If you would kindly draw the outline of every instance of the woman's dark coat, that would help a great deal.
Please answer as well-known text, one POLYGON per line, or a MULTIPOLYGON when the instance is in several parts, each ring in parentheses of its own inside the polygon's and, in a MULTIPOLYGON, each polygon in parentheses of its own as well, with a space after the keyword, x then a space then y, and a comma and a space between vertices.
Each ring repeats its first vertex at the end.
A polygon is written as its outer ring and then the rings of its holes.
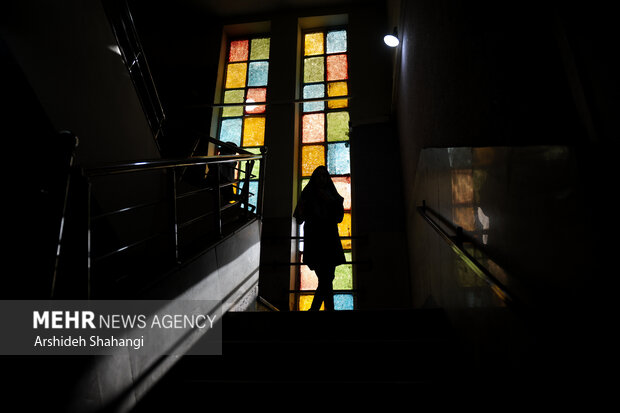
POLYGON ((338 225, 344 218, 343 197, 339 195, 330 179, 327 188, 321 187, 311 179, 302 192, 293 216, 297 219, 298 224, 304 223, 304 240, 303 263, 313 270, 322 265, 335 266, 345 263, 345 258, 338 230, 338 225))

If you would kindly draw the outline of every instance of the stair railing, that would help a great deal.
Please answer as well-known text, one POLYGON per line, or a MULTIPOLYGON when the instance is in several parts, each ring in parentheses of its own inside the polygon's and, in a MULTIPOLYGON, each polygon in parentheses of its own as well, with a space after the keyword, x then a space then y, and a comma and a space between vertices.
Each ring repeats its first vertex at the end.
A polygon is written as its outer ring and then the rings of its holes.
POLYGON ((72 186, 69 205, 62 218, 71 236, 57 247, 63 251, 54 279, 51 294, 52 298, 95 298, 101 296, 100 292, 115 289, 114 293, 121 291, 120 285, 141 287, 157 280, 152 272, 146 275, 146 268, 169 272, 227 235, 224 225, 226 219, 237 219, 232 223, 238 227, 262 217, 262 195, 266 148, 259 155, 238 149, 236 155, 196 156, 184 159, 145 160, 93 166, 74 167, 72 173, 72 186), (236 171, 236 179, 223 183, 221 169, 226 167, 236 171), (191 168, 199 170, 198 179, 188 182, 182 172, 191 168), (222 198, 222 189, 234 187, 235 198, 226 202, 222 198), (258 181, 258 193, 250 192, 250 180, 258 181), (140 192, 152 187, 156 189, 140 200, 140 192), (143 275, 134 277, 131 272, 135 263, 143 275), (183 242, 181 232, 193 235, 190 242, 183 242), (255 161, 260 163, 258 176, 252 173, 255 161), (147 260, 137 263, 131 261, 132 251, 139 251, 133 258, 147 260), (131 201, 118 194, 124 190, 130 194, 131 201), (106 275, 115 279, 104 280, 106 275), (130 227, 139 227, 142 232, 130 227))
POLYGON ((421 216, 440 236, 463 262, 479 277, 486 282, 493 293, 509 307, 519 312, 520 315, 530 318, 529 314, 530 310, 529 306, 513 291, 506 284, 502 282, 473 256, 467 250, 464 246, 465 242, 474 243, 463 232, 462 228, 454 225, 446 220, 426 205, 426 201, 422 201, 422 205, 416 208, 421 216), (442 221, 445 226, 451 227, 454 231, 454 236, 447 232, 436 220, 442 221))

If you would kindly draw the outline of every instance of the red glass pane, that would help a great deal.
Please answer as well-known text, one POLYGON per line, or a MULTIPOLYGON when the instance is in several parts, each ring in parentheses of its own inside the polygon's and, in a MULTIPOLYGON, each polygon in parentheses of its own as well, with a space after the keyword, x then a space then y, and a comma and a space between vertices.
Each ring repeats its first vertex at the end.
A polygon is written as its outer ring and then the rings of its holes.
POLYGON ((232 41, 230 45, 229 62, 243 61, 248 60, 248 48, 249 40, 240 40, 238 41, 232 41))
POLYGON ((324 113, 318 113, 316 114, 310 114, 302 116, 302 143, 323 142, 325 134, 324 133, 325 122, 324 113))
MULTIPOLYGON (((266 88, 249 88, 247 92, 246 103, 261 102, 266 102, 266 88)), ((261 113, 265 112, 265 105, 254 105, 252 106, 246 106, 246 113, 254 114, 261 113)))
POLYGON ((347 55, 343 54, 335 55, 327 56, 327 81, 344 80, 348 79, 348 68, 347 55))

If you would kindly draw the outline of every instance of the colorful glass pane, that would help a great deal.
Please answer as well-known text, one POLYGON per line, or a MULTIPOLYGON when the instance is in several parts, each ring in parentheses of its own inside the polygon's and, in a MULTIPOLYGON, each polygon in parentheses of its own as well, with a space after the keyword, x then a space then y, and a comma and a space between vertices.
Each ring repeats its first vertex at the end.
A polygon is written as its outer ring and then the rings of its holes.
POLYGON ((302 117, 302 143, 310 143, 323 142, 325 138, 324 128, 325 126, 325 118, 323 113, 319 113, 315 114, 307 114, 302 117))
POLYGON ((270 38, 258 38, 252 40, 251 45, 250 60, 261 60, 269 58, 270 44, 270 38))
MULTIPOLYGON (((224 104, 237 103, 243 103, 243 90, 229 90, 224 93, 224 104)), ((222 117, 226 117, 243 116, 243 106, 228 106, 223 108, 222 113, 222 117)))
POLYGON ((351 213, 346 212, 344 215, 343 221, 338 224, 339 236, 344 237, 350 237, 351 235, 351 213))
POLYGON ((317 33, 309 33, 304 36, 304 52, 305 56, 316 55, 324 53, 324 45, 323 32, 317 33))
MULTIPOLYGON (((262 102, 266 102, 266 88, 249 88, 247 92, 246 103, 262 102)), ((265 113, 265 105, 254 105, 245 107, 246 113, 253 114, 265 113)))
POLYGON ((334 294, 334 309, 339 311, 354 310, 354 302, 352 294, 334 294))
POLYGON ((308 83, 321 82, 324 80, 324 57, 313 57, 304 59, 304 83, 308 83))
POLYGON ((268 82, 268 75, 269 63, 264 61, 258 62, 251 62, 249 65, 248 82, 248 86, 266 86, 268 82))
MULTIPOLYGON (((303 99, 323 98, 325 95, 325 86, 322 84, 311 84, 303 87, 303 99)), ((324 101, 319 101, 315 102, 308 102, 303 104, 303 111, 308 112, 321 111, 325 109, 324 101)))
MULTIPOLYGON (((341 81, 328 84, 328 97, 345 96, 348 94, 348 89, 346 81, 341 81)), ((328 101, 328 106, 330 109, 334 109, 347 107, 348 103, 348 99, 343 99, 341 100, 332 100, 328 101)))
POLYGON ((327 157, 327 167, 330 174, 335 175, 345 175, 350 174, 350 159, 348 143, 340 142, 342 143, 338 143, 328 144, 327 157))
POLYGON ((315 290, 318 285, 318 278, 314 271, 310 270, 309 266, 303 265, 300 268, 300 290, 315 290))
POLYGON ((262 146, 264 143, 265 121, 265 117, 248 117, 244 119, 243 138, 243 146, 262 146))
MULTIPOLYGON (((333 288, 336 290, 350 290, 353 288, 352 273, 352 264, 343 264, 336 267, 335 272, 335 277, 333 283, 333 288)), ((345 253, 345 257, 348 262, 352 261, 352 256, 350 252, 349 253, 345 253)))
POLYGON ((302 177, 311 176, 312 173, 318 166, 325 165, 325 147, 322 145, 304 145, 302 148, 302 177))
POLYGON ((329 81, 344 80, 348 79, 348 68, 347 55, 343 54, 333 55, 327 56, 327 80, 329 81))
POLYGON ((326 47, 326 51, 328 54, 346 52, 347 50, 347 32, 344 30, 337 31, 331 31, 327 33, 326 39, 327 43, 326 47))
POLYGON ((339 112, 332 112, 327 114, 327 140, 332 142, 337 141, 349 140, 349 119, 350 121, 349 113, 345 111, 341 111, 339 112))
POLYGON ((226 142, 230 142, 235 144, 241 146, 242 118, 235 118, 233 119, 226 119, 222 120, 220 130, 220 140, 226 142))
MULTIPOLYGON (((253 180, 249 182, 249 193, 248 204, 252 206, 256 207, 257 203, 258 193, 258 181, 254 180, 253 180)), ((242 181, 240 185, 242 189, 243 189, 245 185, 245 181, 242 181)))
MULTIPOLYGON (((305 311, 310 310, 314 295, 312 294, 304 294, 299 297, 298 305, 299 311, 305 311)), ((321 310, 324 310, 324 303, 321 307, 321 310)))
POLYGON ((239 40, 237 41, 232 41, 230 44, 229 58, 229 62, 233 62, 244 61, 248 60, 248 44, 249 44, 248 40, 239 40))
POLYGON ((247 64, 245 63, 234 63, 228 65, 226 77, 226 82, 225 86, 227 89, 234 88, 241 88, 245 87, 246 78, 247 64))
MULTIPOLYGON (((259 175, 260 165, 260 161, 254 161, 254 165, 252 170, 251 173, 253 175, 252 179, 257 178, 259 175)), ((254 154, 260 154, 260 148, 246 148, 248 147, 244 148, 244 149, 254 154)))
POLYGON ((343 205, 345 210, 351 210, 351 177, 333 177, 332 179, 337 190, 340 195, 344 197, 343 205))
POLYGON ((301 190, 303 190, 308 183, 309 182, 309 178, 304 178, 303 180, 302 178, 301 185, 301 190))

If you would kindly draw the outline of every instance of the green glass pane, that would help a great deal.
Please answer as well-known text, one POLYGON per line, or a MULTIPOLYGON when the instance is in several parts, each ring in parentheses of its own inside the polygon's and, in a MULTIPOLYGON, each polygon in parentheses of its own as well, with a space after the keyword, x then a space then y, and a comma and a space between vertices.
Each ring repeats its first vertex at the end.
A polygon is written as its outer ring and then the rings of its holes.
MULTIPOLYGON (((244 90, 227 90, 224 95, 224 104, 237 103, 242 103, 244 96, 244 90)), ((235 106, 233 107, 224 107, 222 113, 222 117, 228 117, 243 116, 243 106, 235 106)))
MULTIPOLYGON (((260 169, 260 161, 256 160, 255 159, 253 168, 251 172, 251 174, 255 176, 250 178, 252 179, 257 179, 259 175, 260 169)), ((260 154, 260 148, 256 147, 252 148, 243 148, 246 150, 254 154, 260 154)))
POLYGON ((254 39, 251 41, 251 45, 250 60, 261 60, 269 58, 270 44, 270 38, 261 38, 259 39, 254 39))
POLYGON ((302 178, 301 185, 301 189, 302 191, 309 182, 309 178, 304 178, 303 180, 302 178))
MULTIPOLYGON (((335 278, 333 284, 333 288, 336 290, 349 290, 353 288, 352 275, 352 264, 343 264, 336 267, 335 274, 335 278)), ((346 261, 352 261, 352 255, 350 252, 345 254, 346 261)))
POLYGON ((349 139, 349 113, 345 111, 340 112, 333 112, 327 114, 327 141, 343 141, 349 139))
POLYGON ((304 83, 322 82, 324 79, 324 57, 314 57, 312 58, 306 58, 304 61, 304 83))

